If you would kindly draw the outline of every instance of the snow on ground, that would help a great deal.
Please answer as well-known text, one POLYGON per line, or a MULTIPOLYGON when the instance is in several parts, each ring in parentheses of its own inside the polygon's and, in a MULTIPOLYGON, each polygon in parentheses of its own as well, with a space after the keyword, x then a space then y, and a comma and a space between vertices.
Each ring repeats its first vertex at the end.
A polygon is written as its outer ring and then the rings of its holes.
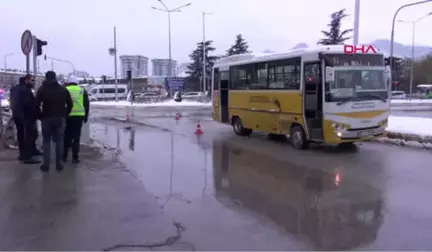
POLYGON ((388 120, 388 124, 387 131, 395 133, 413 134, 417 135, 426 136, 432 136, 432 118, 411 117, 395 116, 390 116, 388 120))
MULTIPOLYGON (((176 102, 172 100, 168 101, 167 101, 155 103, 133 103, 133 106, 138 107, 168 107, 189 106, 200 106, 207 107, 211 106, 211 103, 205 103, 193 101, 188 101, 176 102)), ((111 101, 97 101, 99 102, 94 102, 90 103, 93 105, 106 106, 131 106, 131 103, 127 101, 117 101, 119 102, 111 101)))

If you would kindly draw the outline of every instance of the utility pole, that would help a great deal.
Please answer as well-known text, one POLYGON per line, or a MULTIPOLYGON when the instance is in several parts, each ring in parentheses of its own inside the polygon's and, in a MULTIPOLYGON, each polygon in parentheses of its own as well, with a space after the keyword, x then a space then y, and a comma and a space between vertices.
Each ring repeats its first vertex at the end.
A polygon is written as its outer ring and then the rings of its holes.
POLYGON ((114 69, 115 87, 115 101, 118 102, 118 86, 117 69, 117 50, 116 33, 116 28, 114 25, 114 69))
POLYGON ((420 21, 427 17, 432 15, 432 12, 429 13, 413 21, 410 21, 398 20, 398 22, 412 24, 412 41, 411 56, 410 73, 410 77, 409 96, 409 100, 413 99, 412 98, 413 81, 414 77, 414 72, 415 52, 415 41, 416 23, 420 21))
POLYGON ((4 57, 4 69, 6 72, 7 66, 7 58, 10 56, 14 55, 14 53, 7 53, 9 54, 5 54, 4 57))
POLYGON ((213 14, 211 13, 202 12, 203 31, 203 42, 202 40, 203 46, 202 45, 203 49, 203 91, 204 93, 207 89, 207 74, 206 69, 207 71, 206 62, 206 48, 205 27, 206 25, 205 20, 205 16, 208 15, 213 14))
MULTIPOLYGON (((176 12, 181 12, 181 8, 187 7, 191 5, 191 3, 186 4, 172 9, 169 9, 165 3, 161 0, 158 0, 161 4, 163 7, 163 9, 151 6, 152 9, 157 10, 164 12, 168 14, 168 49, 169 57, 168 68, 169 82, 167 83, 171 84, 171 80, 173 76, 172 71, 172 59, 171 50, 172 52, 171 45, 171 13, 176 12)), ((169 87, 170 92, 170 96, 172 96, 172 87, 169 87)))
POLYGON ((355 7, 354 24, 354 30, 353 43, 354 45, 358 45, 359 35, 359 27, 360 9, 360 0, 355 0, 355 7))
MULTIPOLYGON (((425 3, 432 2, 432 0, 422 0, 424 1, 420 1, 403 5, 397 9, 393 17, 392 24, 391 34, 390 51, 390 55, 389 60, 391 71, 393 74, 393 64, 394 44, 394 36, 396 19, 399 12, 404 8, 425 3)), ((393 75, 392 73, 391 75, 390 82, 392 88, 393 84, 393 75)))

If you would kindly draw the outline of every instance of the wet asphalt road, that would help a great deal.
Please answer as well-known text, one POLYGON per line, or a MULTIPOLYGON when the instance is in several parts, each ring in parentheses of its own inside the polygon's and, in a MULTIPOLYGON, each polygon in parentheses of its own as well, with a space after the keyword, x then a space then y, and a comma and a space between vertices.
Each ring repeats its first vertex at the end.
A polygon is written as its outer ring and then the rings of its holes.
MULTIPOLYGON (((364 143, 351 150, 341 150, 334 147, 313 146, 309 151, 294 151, 287 142, 270 140, 265 135, 255 134, 250 139, 234 136, 230 127, 212 122, 208 116, 190 112, 191 117, 184 117, 177 123, 173 118, 136 116, 137 120, 146 125, 133 125, 132 129, 124 128, 128 124, 96 120, 92 125, 92 137, 122 150, 121 160, 141 179, 147 191, 154 195, 155 199, 168 215, 185 226, 184 239, 194 244, 198 250, 419 250, 432 250, 432 204, 428 196, 432 190, 432 171, 430 163, 432 156, 430 151, 373 143, 364 143), (193 134, 198 119, 205 133, 199 138, 193 134)), ((104 112, 94 112, 94 117, 101 116, 104 112)))

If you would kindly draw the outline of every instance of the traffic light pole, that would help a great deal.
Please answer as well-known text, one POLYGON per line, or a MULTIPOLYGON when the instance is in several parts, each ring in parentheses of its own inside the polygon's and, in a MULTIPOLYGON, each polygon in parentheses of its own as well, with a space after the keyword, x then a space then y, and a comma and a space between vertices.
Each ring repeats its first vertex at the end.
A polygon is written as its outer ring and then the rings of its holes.
POLYGON ((37 49, 38 45, 36 36, 33 36, 33 73, 35 80, 35 86, 37 86, 37 55, 38 57, 37 52, 38 51, 37 49))

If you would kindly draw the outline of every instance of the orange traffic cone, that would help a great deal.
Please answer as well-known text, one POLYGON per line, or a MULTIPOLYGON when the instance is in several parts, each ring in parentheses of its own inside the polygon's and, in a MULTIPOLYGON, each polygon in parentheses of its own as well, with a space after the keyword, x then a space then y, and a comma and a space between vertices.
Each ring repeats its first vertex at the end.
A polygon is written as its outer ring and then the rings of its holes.
POLYGON ((198 135, 198 136, 203 134, 204 133, 201 128, 200 122, 198 122, 196 126, 195 134, 198 135))

